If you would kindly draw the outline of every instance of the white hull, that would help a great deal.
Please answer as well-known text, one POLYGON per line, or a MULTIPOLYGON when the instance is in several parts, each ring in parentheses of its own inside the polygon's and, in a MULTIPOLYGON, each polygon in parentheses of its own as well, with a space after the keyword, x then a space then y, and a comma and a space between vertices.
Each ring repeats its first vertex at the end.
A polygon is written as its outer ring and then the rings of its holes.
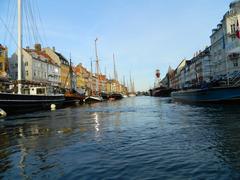
POLYGON ((90 96, 86 98, 85 99, 84 101, 86 102, 91 101, 99 102, 103 101, 103 98, 99 96, 90 96))
POLYGON ((129 97, 135 97, 137 95, 135 94, 129 94, 129 97))

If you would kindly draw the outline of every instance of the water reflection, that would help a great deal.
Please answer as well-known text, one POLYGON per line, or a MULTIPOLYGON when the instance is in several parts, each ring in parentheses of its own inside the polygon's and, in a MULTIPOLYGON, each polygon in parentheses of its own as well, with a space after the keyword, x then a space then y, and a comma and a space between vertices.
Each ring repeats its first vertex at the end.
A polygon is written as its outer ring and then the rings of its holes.
POLYGON ((77 179, 82 176, 88 179, 110 177, 123 178, 132 177, 136 179, 143 178, 166 178, 175 172, 182 179, 194 177, 198 178, 219 177, 226 178, 230 175, 235 178, 240 176, 240 146, 239 142, 240 136, 240 109, 236 106, 201 106, 181 104, 177 104, 166 98, 162 99, 147 97, 125 99, 114 102, 80 106, 76 108, 69 108, 53 112, 43 112, 8 118, 0 123, 0 178, 14 179, 25 178, 68 178, 77 179))
POLYGON ((94 117, 95 125, 96 133, 100 132, 99 131, 99 127, 100 123, 99 125, 98 113, 95 112, 93 115, 94 117))

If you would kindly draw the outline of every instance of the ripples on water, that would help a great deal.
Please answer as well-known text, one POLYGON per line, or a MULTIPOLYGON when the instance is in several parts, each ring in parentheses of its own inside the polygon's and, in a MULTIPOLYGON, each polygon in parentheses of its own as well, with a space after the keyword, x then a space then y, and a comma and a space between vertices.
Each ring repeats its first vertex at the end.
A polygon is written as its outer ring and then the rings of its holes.
POLYGON ((135 98, 128 98, 121 101, 88 105, 64 109, 53 112, 42 112, 12 117, 0 121, 0 178, 11 179, 33 179, 37 178, 60 179, 158 179, 207 179, 236 179, 240 178, 240 111, 239 106, 227 106, 223 105, 213 106, 198 106, 174 103, 169 99, 164 99, 148 97, 139 97, 135 98))

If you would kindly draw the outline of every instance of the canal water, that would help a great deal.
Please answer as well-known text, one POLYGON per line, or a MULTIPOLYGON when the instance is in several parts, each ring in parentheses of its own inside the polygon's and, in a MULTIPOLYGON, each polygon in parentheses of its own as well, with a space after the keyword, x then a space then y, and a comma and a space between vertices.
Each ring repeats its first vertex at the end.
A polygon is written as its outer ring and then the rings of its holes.
POLYGON ((0 120, 0 179, 92 179, 217 179, 240 179, 240 106, 215 105, 211 106, 188 105, 173 102, 169 99, 165 99, 149 97, 136 97, 134 98, 127 98, 120 101, 99 103, 100 104, 84 105, 58 110, 54 112, 41 112, 11 117, 0 120))

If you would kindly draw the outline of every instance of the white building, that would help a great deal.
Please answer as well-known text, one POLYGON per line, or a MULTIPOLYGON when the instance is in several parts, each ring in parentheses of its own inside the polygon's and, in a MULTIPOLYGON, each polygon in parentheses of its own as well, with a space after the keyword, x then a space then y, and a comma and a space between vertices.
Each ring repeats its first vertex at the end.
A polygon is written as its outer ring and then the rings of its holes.
POLYGON ((240 74, 240 40, 237 36, 237 30, 239 29, 240 17, 240 1, 239 0, 232 2, 230 5, 230 9, 224 16, 221 22, 217 27, 216 29, 213 29, 213 32, 211 36, 211 59, 212 65, 214 68, 212 70, 213 79, 220 79, 224 80, 231 85, 232 81, 240 74))
MULTIPOLYGON (((61 82, 60 75, 60 66, 53 61, 45 52, 41 50, 41 45, 37 44, 34 49, 27 48, 22 50, 22 80, 29 83, 30 84, 39 84, 53 86, 59 86, 61 82)), ((17 80, 18 65, 17 54, 15 53, 11 56, 9 67, 10 65, 10 74, 12 79, 17 80)))

